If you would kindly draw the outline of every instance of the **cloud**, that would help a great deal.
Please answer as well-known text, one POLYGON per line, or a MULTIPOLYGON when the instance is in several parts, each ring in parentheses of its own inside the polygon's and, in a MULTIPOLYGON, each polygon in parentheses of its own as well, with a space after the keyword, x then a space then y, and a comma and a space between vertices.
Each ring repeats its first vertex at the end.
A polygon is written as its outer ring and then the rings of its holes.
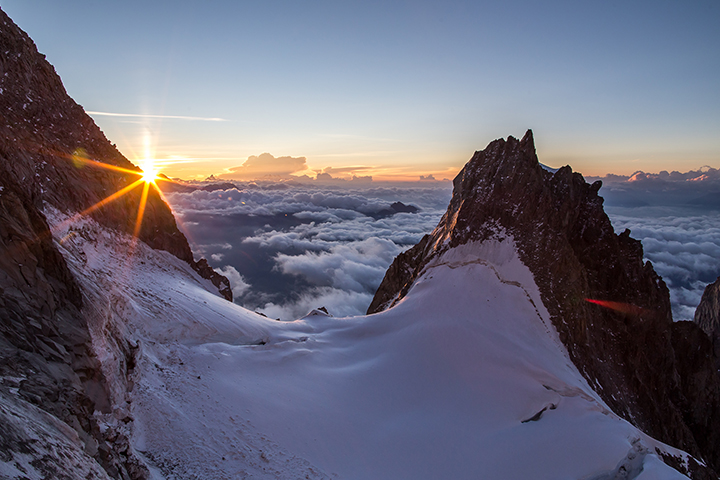
POLYGON ((449 201, 451 183, 430 186, 425 183, 422 188, 402 187, 356 188, 360 185, 349 185, 345 188, 314 185, 285 185, 286 189, 252 188, 237 188, 215 191, 196 190, 188 193, 166 193, 167 197, 175 212, 181 215, 192 213, 209 213, 221 215, 247 214, 268 216, 282 214, 294 215, 304 213, 327 213, 337 215, 344 219, 357 217, 359 215, 373 215, 389 208, 393 202, 397 201, 418 206, 423 210, 445 210, 449 201))
MULTIPOLYGON (((344 186, 284 183, 238 183, 236 188, 211 192, 199 190, 188 193, 169 193, 167 197, 194 244, 192 250, 210 259, 212 267, 233 267, 242 280, 238 285, 251 284, 252 288, 241 288, 242 294, 235 293, 239 304, 285 320, 299 318, 313 308, 325 306, 335 315, 355 315, 364 313, 387 268, 396 254, 415 244, 435 227, 448 205, 451 195, 451 182, 426 182, 407 185, 370 184, 364 187, 345 182, 344 186), (418 213, 398 213, 387 217, 378 214, 397 201, 419 207, 418 213)), ((642 240, 646 257, 669 286, 675 320, 691 319, 705 286, 720 275, 720 211, 690 206, 610 206, 606 208, 617 232, 630 227, 633 237, 642 240)), ((634 188, 625 176, 617 182, 624 188, 634 188)), ((633 190, 646 203, 655 197, 633 190)))
POLYGON ((373 294, 360 294, 332 288, 325 287, 312 289, 303 293, 296 302, 278 305, 271 302, 257 310, 272 318, 287 319, 294 319, 301 318, 312 310, 325 306, 329 313, 337 317, 355 316, 359 314, 363 314, 372 300, 373 294))
POLYGON ((302 184, 284 184, 286 188, 278 190, 265 185, 248 184, 231 189, 211 192, 199 190, 187 193, 168 193, 168 199, 184 225, 196 223, 187 230, 194 242, 192 250, 209 258, 212 266, 232 266, 247 284, 253 285, 241 295, 235 293, 237 303, 275 318, 291 320, 306 314, 310 309, 325 306, 336 316, 364 314, 387 268, 397 254, 413 245, 434 228, 445 211, 451 195, 451 183, 415 184, 407 187, 388 185, 359 188, 346 181, 344 188, 302 184), (419 207, 418 213, 387 213, 396 201, 419 207))
POLYGON ((371 238, 346 244, 337 244, 330 247, 327 251, 315 252, 311 251, 297 255, 278 254, 275 258, 279 269, 286 274, 301 276, 313 285, 333 287, 342 290, 373 294, 383 277, 388 265, 404 249, 389 239, 371 238))
POLYGON ((348 174, 346 173, 354 174, 358 172, 369 170, 373 168, 368 166, 350 166, 346 167, 328 167, 323 170, 323 173, 332 174, 348 174))
POLYGON ((361 167, 327 167, 322 172, 318 172, 315 179, 317 183, 330 184, 339 184, 350 183, 354 185, 361 184, 370 184, 373 180, 372 176, 358 176, 354 173, 371 169, 374 167, 359 166, 361 167), (347 178, 334 176, 331 174, 346 174, 351 173, 352 174, 351 178, 347 178))
POLYGON ((605 199, 605 204, 609 206, 637 207, 646 206, 691 206, 696 209, 711 210, 720 209, 720 170, 709 167, 704 167, 700 169, 683 173, 675 171, 671 172, 663 171, 656 174, 639 171, 630 176, 608 175, 604 177, 586 177, 587 181, 603 180, 603 186, 599 192, 605 199))
POLYGON ((217 271, 228 278, 233 294, 234 298, 241 298, 251 287, 237 270, 237 269, 229 265, 227 265, 221 268, 216 268, 217 271))
POLYGON ((606 209, 616 231, 621 231, 626 228, 631 229, 631 236, 642 241, 645 258, 651 261, 656 271, 662 276, 669 288, 673 310, 674 320, 691 320, 706 285, 714 281, 720 274, 720 212, 706 212, 699 216, 697 210, 677 207, 610 207, 606 209))
POLYGON ((277 158, 268 153, 263 153, 258 156, 250 156, 241 166, 229 168, 229 172, 218 176, 224 179, 247 180, 258 179, 267 177, 282 178, 289 178, 292 173, 303 171, 307 169, 306 157, 294 157, 286 156, 277 158))
POLYGON ((174 119, 196 121, 200 121, 223 122, 227 121, 226 119, 214 117, 199 117, 189 116, 167 115, 141 114, 113 113, 111 112, 86 111, 87 114, 92 115, 104 116, 123 117, 145 118, 174 119))

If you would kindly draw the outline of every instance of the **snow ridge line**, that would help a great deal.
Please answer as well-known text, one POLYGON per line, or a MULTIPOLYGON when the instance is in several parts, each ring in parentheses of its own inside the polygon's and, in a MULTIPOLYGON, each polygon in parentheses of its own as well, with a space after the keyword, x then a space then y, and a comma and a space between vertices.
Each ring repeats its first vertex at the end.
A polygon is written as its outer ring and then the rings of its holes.
POLYGON ((545 328, 546 332, 552 336, 552 330, 543 317, 528 290, 519 282, 505 279, 493 264, 483 259, 478 259, 474 260, 470 260, 459 263, 457 262, 439 262, 427 266, 426 269, 436 268, 442 266, 446 266, 451 269, 455 269, 473 264, 477 264, 489 268, 495 275, 499 281, 503 284, 514 286, 521 289, 533 307, 538 317, 545 328))

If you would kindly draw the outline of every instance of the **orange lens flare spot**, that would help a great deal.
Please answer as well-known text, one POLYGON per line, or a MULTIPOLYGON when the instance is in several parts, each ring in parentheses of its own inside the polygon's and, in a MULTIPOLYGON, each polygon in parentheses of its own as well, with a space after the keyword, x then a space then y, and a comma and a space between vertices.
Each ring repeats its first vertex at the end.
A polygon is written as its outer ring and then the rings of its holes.
POLYGON ((625 314, 636 316, 639 316, 646 312, 646 309, 630 304, 626 303, 611 301, 592 299, 586 298, 585 301, 594 304, 625 314))

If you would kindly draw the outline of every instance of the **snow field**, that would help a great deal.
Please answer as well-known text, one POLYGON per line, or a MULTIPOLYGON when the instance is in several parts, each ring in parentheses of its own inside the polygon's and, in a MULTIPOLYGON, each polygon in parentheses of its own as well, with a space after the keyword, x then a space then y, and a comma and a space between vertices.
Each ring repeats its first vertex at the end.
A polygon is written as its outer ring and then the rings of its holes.
MULTIPOLYGON (((134 387, 124 400, 133 417, 133 447, 152 464, 156 478, 273 478, 432 479, 443 478, 550 479, 611 478, 631 456, 639 478, 685 478, 661 462, 654 453, 656 446, 677 456, 683 453, 658 443, 609 411, 571 363, 550 322, 530 272, 518 259, 511 237, 453 249, 431 262, 404 300, 390 310, 369 316, 336 318, 316 312, 294 322, 279 322, 254 314, 211 293, 212 287, 176 258, 138 243, 131 257, 127 253, 128 241, 88 223, 71 227, 84 231, 61 243, 85 289, 93 291, 93 309, 107 313, 94 345, 108 363, 118 362, 117 347, 99 333, 111 331, 138 347, 137 362, 131 381, 134 387)), ((116 403, 127 379, 117 379, 116 403)))

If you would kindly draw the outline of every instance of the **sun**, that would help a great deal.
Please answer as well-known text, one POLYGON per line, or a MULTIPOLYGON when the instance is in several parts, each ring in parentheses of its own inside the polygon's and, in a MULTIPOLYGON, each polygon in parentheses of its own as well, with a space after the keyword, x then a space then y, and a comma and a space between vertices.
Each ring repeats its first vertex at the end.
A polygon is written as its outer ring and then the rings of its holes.
POLYGON ((155 184, 155 183, 158 179, 157 171, 153 169, 143 169, 141 177, 144 182, 146 183, 155 184))
POLYGON ((154 161, 151 159, 147 159, 140 162, 140 167, 142 171, 141 178, 145 183, 150 184, 154 184, 158 179, 158 173, 159 173, 154 161))
POLYGON ((84 150, 78 149, 70 155, 57 152, 58 157, 69 159, 77 169, 87 166, 93 166, 139 177, 126 186, 104 198, 93 205, 65 221, 61 225, 74 221, 78 218, 87 215, 109 203, 114 201, 137 188, 142 186, 142 192, 140 198, 133 236, 138 239, 149 195, 153 189, 167 205, 168 202, 157 184, 158 181, 173 182, 166 177, 159 177, 159 170, 151 156, 139 161, 140 171, 128 169, 89 158, 84 150))

